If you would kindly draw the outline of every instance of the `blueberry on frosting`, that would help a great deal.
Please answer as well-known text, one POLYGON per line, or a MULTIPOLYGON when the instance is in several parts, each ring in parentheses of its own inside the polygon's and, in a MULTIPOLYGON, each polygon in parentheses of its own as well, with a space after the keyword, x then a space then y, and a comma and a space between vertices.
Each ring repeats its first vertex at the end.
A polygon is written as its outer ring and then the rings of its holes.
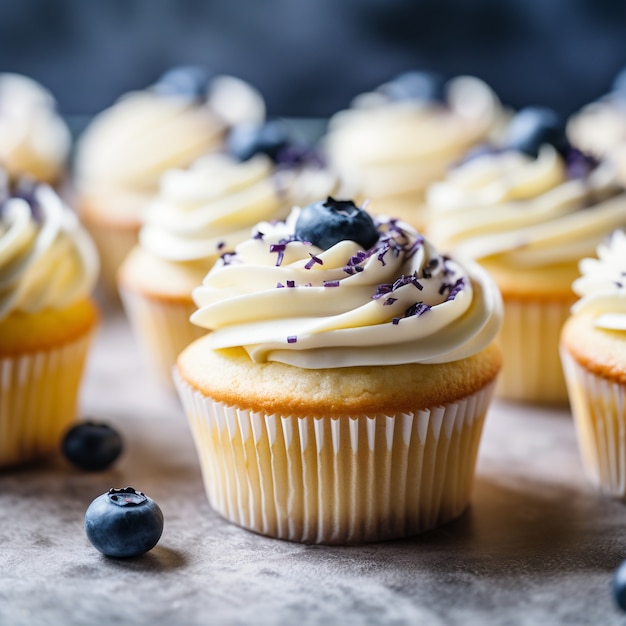
POLYGON ((559 115, 553 110, 546 107, 530 106, 520 110, 512 119, 507 128, 504 143, 505 149, 520 151, 537 158, 541 145, 550 144, 561 154, 565 154, 570 147, 565 132, 565 124, 559 115))
POLYGON ((181 96, 196 100, 201 100, 206 97, 210 83, 214 76, 206 68, 196 65, 184 65, 174 67, 164 73, 158 80, 153 87, 154 91, 160 95, 171 96, 181 96))
POLYGON ((413 70, 401 73, 392 80, 381 87, 381 91, 392 101, 403 101, 410 100, 426 102, 445 102, 445 94, 444 90, 445 80, 442 75, 435 72, 413 70))
POLYGON ((291 145, 291 134, 288 126, 283 120, 271 120, 261 124, 250 122, 241 123, 231 129, 227 139, 227 148, 229 153, 239 161, 246 161, 258 154, 264 154, 270 157, 275 162, 279 160, 280 154, 291 145))
POLYGON ((354 241, 367 250, 374 246, 378 240, 379 234, 370 215, 349 200, 338 200, 328 197, 326 201, 321 201, 307 205, 302 210, 295 224, 295 234, 298 239, 309 242, 323 250, 327 250, 339 242, 346 240, 354 241))

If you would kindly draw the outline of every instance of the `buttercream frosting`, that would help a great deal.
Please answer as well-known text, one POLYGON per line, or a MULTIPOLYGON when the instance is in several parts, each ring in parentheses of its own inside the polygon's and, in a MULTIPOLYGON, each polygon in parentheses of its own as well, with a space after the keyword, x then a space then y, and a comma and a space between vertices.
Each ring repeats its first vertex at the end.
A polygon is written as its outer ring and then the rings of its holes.
POLYGON ((31 201, 15 196, 0 198, 0 320, 15 312, 35 313, 49 308, 62 309, 90 295, 94 287, 99 267, 97 254, 90 238, 79 222, 76 216, 48 185, 39 185, 34 188, 31 201))
POLYGON ((56 109, 56 103, 51 93, 34 80, 21 75, 3 72, 0 76, 0 164, 14 180, 23 175, 29 175, 41 181, 54 182, 59 178, 65 166, 71 143, 71 136, 68 128, 56 109))
POLYGON ((199 309, 192 315, 191 322, 213 331, 208 341, 214 349, 242 346, 254 361, 277 361, 309 369, 366 365, 448 362, 464 358, 481 350, 494 338, 500 324, 501 306, 499 293, 486 273, 474 263, 462 264, 438 254, 431 244, 407 224, 385 217, 375 218, 380 240, 366 252, 355 241, 342 240, 325 251, 294 237, 294 229, 300 209, 294 208, 285 222, 260 223, 254 228, 252 236, 218 261, 192 295, 199 309))
POLYGON ((429 214, 429 234, 442 250, 454 250, 455 254, 481 261, 489 260, 508 267, 532 268, 561 263, 577 263, 578 259, 593 252, 596 246, 606 234, 626 223, 626 195, 617 181, 615 170, 608 162, 572 177, 565 160, 550 144, 543 144, 536 158, 511 150, 481 155, 450 170, 445 180, 430 186, 427 195, 429 214))
POLYGON ((572 313, 590 313, 595 317, 594 326, 608 330, 615 330, 626 331, 626 234, 622 229, 613 232, 609 238, 597 247, 597 258, 583 258, 578 265, 582 276, 573 282, 572 288, 580 298, 572 307, 572 313))

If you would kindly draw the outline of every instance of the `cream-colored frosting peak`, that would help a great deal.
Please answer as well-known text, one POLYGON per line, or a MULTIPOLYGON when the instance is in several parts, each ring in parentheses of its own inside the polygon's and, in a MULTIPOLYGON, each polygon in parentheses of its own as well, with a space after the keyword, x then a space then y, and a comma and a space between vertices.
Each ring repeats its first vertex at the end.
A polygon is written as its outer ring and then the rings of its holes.
POLYGON ((602 237, 626 222, 626 195, 617 181, 614 168, 608 163, 593 169, 587 177, 569 178, 564 160, 551 145, 543 145, 536 159, 518 152, 510 151, 479 156, 451 170, 444 181, 431 185, 426 193, 429 212, 429 235, 440 248, 462 256, 479 260, 489 259, 506 265, 529 268, 558 263, 576 263, 581 257, 592 253, 602 237))
POLYGON ((30 78, 16 74, 5 73, 0 75, 0 165, 7 170, 10 176, 15 179, 22 175, 29 175, 40 181, 55 182, 61 175, 66 163, 71 143, 71 136, 67 126, 56 110, 56 103, 51 93, 30 78))
POLYGON ((567 132, 569 138, 573 145, 583 151, 594 155, 600 158, 611 156, 614 151, 626 142, 626 102, 620 97, 609 96, 589 104, 584 107, 568 121, 567 132))
POLYGON ((190 168, 169 170, 162 178, 158 196, 147 208, 144 224, 140 232, 139 240, 142 247, 161 259, 174 262, 205 260, 210 264, 223 252, 232 251, 236 244, 247 238, 252 227, 259 221, 284 218, 288 211, 273 176, 273 162, 265 155, 258 155, 245 162, 239 162, 224 154, 211 154, 197 160, 190 168))
POLYGON ((626 331, 626 233, 620 229, 611 234, 609 240, 600 244, 597 249, 597 258, 585 258, 580 261, 579 266, 582 275, 571 285, 574 291, 580 298, 571 309, 573 313, 586 312, 595 316, 595 326, 609 330, 617 330, 626 331))
POLYGON ((0 204, 0 320, 16 311, 35 313, 48 308, 59 309, 64 308, 89 295, 94 287, 99 267, 97 255, 92 241, 79 223, 75 215, 49 186, 41 185, 34 190, 35 209, 31 209, 27 201, 18 197, 11 197, 0 204))
POLYGON ((379 242, 366 252, 354 241, 341 241, 326 251, 294 238, 294 228, 300 210, 294 208, 286 222, 258 224, 251 238, 236 247, 235 253, 220 260, 193 294, 198 310, 191 318, 193 323, 211 330, 210 343, 213 348, 242 346, 254 361, 276 361, 311 369, 365 365, 448 362, 464 358, 481 350, 494 338, 500 324, 501 306, 499 293, 486 273, 473 263, 463 265, 439 255, 430 243, 405 223, 378 217, 379 242))
POLYGON ((352 107, 335 115, 330 122, 325 144, 331 165, 338 171, 348 188, 369 199, 410 194, 421 195, 429 183, 443 175, 447 167, 470 147, 484 140, 502 121, 502 109, 498 99, 485 83, 473 77, 463 76, 451 80, 447 86, 447 101, 445 105, 418 101, 390 101, 379 93, 365 94, 356 99, 352 107))

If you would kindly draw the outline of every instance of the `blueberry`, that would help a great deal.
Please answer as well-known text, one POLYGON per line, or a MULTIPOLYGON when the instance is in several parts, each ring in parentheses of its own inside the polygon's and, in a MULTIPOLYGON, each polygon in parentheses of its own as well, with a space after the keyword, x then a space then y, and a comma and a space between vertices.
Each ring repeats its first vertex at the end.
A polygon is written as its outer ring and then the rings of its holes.
POLYGON ((523 152, 533 157, 537 156, 542 144, 552 144, 561 154, 565 154, 569 147, 565 132, 565 124, 559 115, 553 110, 546 107, 531 106, 522 109, 513 117, 508 126, 505 133, 504 145, 505 149, 516 150, 523 152))
POLYGON ((106 469, 120 456, 123 447, 121 435, 109 425, 90 421, 85 421, 70 428, 65 435, 62 442, 62 451, 66 458, 78 468, 89 471, 101 471, 106 469))
POLYGON ((94 499, 85 513, 84 527, 88 538, 95 548, 106 556, 117 557, 129 557, 138 556, 152 549, 158 542, 162 534, 164 521, 161 509, 151 498, 131 487, 120 489, 112 489, 94 499))
POLYGON ((619 608, 626 612, 626 561, 623 561, 614 572, 612 583, 612 590, 614 599, 619 608))
POLYGON ((423 71, 408 71, 398 75, 392 80, 381 87, 381 91, 392 101, 396 101, 411 100, 429 102, 445 102, 445 80, 443 76, 435 72, 423 71))
POLYGON ((209 85, 214 75, 202 66, 192 65, 175 66, 163 74, 153 86, 153 90, 160 95, 169 96, 173 95, 186 97, 195 100, 201 100, 206 97, 209 85))
POLYGON ((298 239, 309 242, 323 250, 327 250, 339 242, 345 240, 354 241, 367 250, 374 246, 378 240, 379 234, 371 217, 363 210, 359 208, 351 201, 339 201, 329 197, 325 201, 321 201, 307 205, 302 210, 296 222, 295 229, 295 234, 298 239))
POLYGON ((264 154, 277 161, 281 153, 288 148, 291 142, 291 135, 288 125, 283 120, 271 120, 261 124, 250 122, 241 123, 232 128, 227 138, 227 148, 229 153, 239 161, 246 161, 258 154, 264 154))

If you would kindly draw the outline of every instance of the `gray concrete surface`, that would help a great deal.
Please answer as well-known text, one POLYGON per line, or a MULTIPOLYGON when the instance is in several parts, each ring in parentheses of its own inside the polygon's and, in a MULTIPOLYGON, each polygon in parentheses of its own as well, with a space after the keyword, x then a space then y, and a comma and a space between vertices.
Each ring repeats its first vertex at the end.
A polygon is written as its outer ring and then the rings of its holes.
POLYGON ((205 497, 191 436, 177 400, 161 393, 148 377, 120 312, 105 316, 89 363, 82 400, 83 414, 111 422, 123 433, 127 450, 113 470, 95 475, 75 471, 59 455, 43 464, 0 474, 0 625, 5 626, 140 624, 163 625, 391 625, 395 626, 576 625, 612 626, 626 622, 611 600, 610 583, 613 570, 626 556, 626 507, 593 494, 582 475, 572 423, 567 412, 496 403, 488 418, 480 453, 473 506, 459 521, 411 540, 344 548, 301 546, 257 536, 225 522, 212 511, 205 497), (83 531, 83 513, 93 498, 110 488, 128 485, 142 490, 159 502, 165 516, 165 529, 159 545, 146 556, 128 560, 108 560, 92 548, 83 531))

